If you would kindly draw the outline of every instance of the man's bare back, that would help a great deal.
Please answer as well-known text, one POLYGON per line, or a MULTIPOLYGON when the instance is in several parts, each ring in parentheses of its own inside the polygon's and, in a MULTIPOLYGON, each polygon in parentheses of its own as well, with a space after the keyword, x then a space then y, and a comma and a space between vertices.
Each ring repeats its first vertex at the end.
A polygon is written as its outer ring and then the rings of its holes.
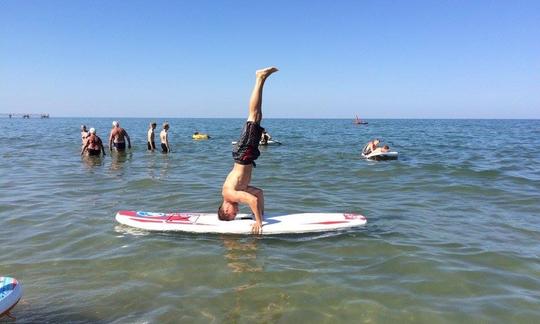
POLYGON ((128 144, 128 148, 131 148, 131 145, 130 138, 126 131, 121 127, 120 127, 118 122, 117 121, 113 121, 113 128, 111 131, 109 138, 109 147, 112 152, 113 145, 118 150, 125 150, 125 139, 127 139, 128 144))
POLYGON ((111 135, 113 138, 113 142, 116 143, 124 143, 125 141, 125 135, 126 133, 124 129, 120 127, 116 127, 111 131, 111 135))

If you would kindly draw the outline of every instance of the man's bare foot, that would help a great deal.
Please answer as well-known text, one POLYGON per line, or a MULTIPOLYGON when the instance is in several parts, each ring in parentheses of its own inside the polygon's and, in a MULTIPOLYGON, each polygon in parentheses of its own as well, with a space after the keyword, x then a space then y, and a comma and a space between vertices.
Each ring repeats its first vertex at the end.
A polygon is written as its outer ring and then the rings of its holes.
POLYGON ((279 70, 275 67, 266 67, 268 68, 261 69, 256 71, 256 75, 258 79, 259 78, 265 79, 270 75, 273 73, 278 71, 279 70))

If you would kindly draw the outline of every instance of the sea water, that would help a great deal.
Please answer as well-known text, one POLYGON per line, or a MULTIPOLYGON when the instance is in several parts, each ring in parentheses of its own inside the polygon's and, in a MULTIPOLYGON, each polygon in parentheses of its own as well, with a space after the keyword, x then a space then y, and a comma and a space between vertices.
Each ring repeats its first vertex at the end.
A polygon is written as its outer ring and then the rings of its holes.
POLYGON ((20 322, 105 322, 109 323, 188 322, 376 323, 539 322, 540 310, 540 120, 370 120, 368 125, 353 125, 352 120, 270 119, 262 123, 282 146, 263 147, 251 184, 264 189, 266 212, 358 212, 369 218, 366 226, 342 232, 318 234, 263 237, 174 233, 151 233, 118 225, 113 218, 118 210, 217 212, 222 182, 232 167, 231 142, 237 139, 243 125, 243 119, 169 119, 172 154, 146 151, 146 130, 151 119, 118 119, 131 137, 133 148, 124 154, 108 154, 103 158, 80 157, 80 124, 95 128, 106 144, 112 118, 5 119, 0 119, 0 275, 17 277, 24 286, 24 297, 13 312, 20 322), (373 162, 361 159, 360 152, 364 143, 378 137, 399 153, 398 161, 373 162), (190 135, 196 131, 210 134, 211 140, 193 141, 190 135))

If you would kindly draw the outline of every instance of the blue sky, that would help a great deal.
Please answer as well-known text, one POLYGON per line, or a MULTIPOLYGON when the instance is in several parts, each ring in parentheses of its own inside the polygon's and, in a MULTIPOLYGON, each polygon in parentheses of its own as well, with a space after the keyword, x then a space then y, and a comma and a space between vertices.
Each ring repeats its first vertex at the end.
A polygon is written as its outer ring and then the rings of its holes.
POLYGON ((126 117, 245 117, 255 69, 271 65, 277 66, 281 70, 267 82, 264 104, 265 117, 290 118, 352 118, 356 114, 366 118, 540 118, 540 1, 133 1, 0 1, 0 112, 48 112, 53 116, 126 117))

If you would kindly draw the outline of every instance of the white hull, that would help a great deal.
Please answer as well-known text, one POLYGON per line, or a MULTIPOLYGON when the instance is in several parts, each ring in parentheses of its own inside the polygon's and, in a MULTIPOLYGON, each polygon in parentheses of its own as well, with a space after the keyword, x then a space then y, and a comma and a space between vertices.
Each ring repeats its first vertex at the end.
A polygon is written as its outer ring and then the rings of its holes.
MULTIPOLYGON (((251 228, 254 221, 249 214, 239 214, 234 221, 219 221, 217 214, 193 213, 159 213, 136 211, 119 211, 116 215, 116 220, 120 223, 125 225, 150 231, 173 231, 199 233, 251 234, 251 228)), ((365 225, 367 220, 364 216, 357 214, 331 213, 300 213, 284 215, 286 214, 265 216, 263 223, 263 234, 283 234, 308 233, 332 231, 365 225)))

